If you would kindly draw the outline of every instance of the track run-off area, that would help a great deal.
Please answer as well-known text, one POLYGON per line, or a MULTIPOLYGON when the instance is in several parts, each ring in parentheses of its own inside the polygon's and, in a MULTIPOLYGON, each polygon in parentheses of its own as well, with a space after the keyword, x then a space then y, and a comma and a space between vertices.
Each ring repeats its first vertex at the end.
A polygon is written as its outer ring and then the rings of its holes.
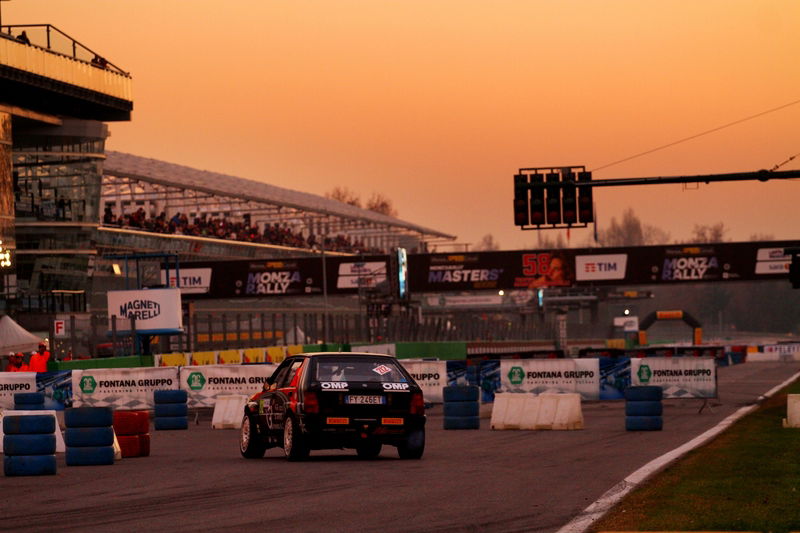
POLYGON ((394 447, 385 447, 376 460, 359 460, 353 450, 313 452, 307 462, 286 462, 281 449, 268 450, 264 459, 246 460, 238 453, 237 430, 211 429, 211 410, 200 411, 186 431, 152 431, 151 457, 125 458, 110 466, 66 467, 63 454, 58 454, 58 473, 51 477, 0 477, 0 529, 27 531, 242 531, 259 528, 280 531, 431 531, 556 532, 635 470, 700 435, 799 371, 800 362, 750 362, 718 369, 718 397, 701 411, 702 399, 664 400, 664 431, 625 432, 624 401, 582 403, 585 429, 573 431, 490 431, 488 417, 481 420, 481 430, 444 430, 441 405, 428 409, 426 452, 421 460, 400 460, 394 447))

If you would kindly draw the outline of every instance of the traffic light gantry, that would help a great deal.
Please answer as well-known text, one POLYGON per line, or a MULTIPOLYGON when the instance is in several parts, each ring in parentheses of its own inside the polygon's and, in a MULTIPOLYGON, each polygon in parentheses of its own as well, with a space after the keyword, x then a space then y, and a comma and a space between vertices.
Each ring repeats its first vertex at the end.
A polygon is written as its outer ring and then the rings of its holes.
POLYGON ((514 177, 514 220, 516 225, 526 229, 537 229, 541 227, 556 228, 585 227, 594 220, 594 213, 591 183, 592 175, 582 166, 569 166, 565 167, 550 167, 522 168, 514 177))

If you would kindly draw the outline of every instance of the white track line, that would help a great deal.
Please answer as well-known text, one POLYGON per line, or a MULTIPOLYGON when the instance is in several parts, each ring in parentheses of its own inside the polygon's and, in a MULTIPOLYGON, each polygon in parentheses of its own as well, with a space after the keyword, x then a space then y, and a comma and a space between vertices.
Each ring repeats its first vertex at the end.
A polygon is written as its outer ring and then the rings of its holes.
POLYGON ((688 452, 704 444, 709 441, 742 417, 756 409, 763 400, 770 397, 799 378, 800 371, 782 383, 758 398, 754 404, 741 408, 723 420, 714 427, 675 449, 653 460, 631 474, 606 492, 596 501, 590 505, 568 523, 557 531, 557 533, 583 533, 590 527, 592 523, 599 519, 632 490, 667 465, 688 452))

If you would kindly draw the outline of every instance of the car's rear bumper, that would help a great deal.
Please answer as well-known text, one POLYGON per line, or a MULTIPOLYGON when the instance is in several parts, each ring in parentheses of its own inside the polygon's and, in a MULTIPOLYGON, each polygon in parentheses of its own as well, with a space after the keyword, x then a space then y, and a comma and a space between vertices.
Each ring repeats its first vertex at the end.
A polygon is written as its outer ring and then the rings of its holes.
POLYGON ((335 448, 354 448, 367 441, 377 441, 384 444, 395 445, 404 442, 408 434, 417 430, 424 429, 426 419, 425 415, 403 416, 359 417, 358 418, 342 417, 331 415, 306 415, 302 422, 303 432, 309 446, 316 449, 335 448))

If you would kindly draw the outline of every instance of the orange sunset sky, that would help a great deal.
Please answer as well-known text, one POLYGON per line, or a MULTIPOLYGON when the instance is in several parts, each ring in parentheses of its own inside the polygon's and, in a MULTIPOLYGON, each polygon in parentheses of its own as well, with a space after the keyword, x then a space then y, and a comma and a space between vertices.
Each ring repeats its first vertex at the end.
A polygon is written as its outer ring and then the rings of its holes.
MULTIPOLYGON (((800 152, 800 2, 789 0, 618 1, 428 0, 209 1, 205 0, 14 0, 2 3, 2 24, 51 23, 133 74, 134 111, 131 123, 112 123, 108 148, 322 195, 336 186, 347 187, 365 199, 376 191, 392 199, 401 219, 457 235, 460 243, 474 243, 491 233, 504 249, 536 248, 536 231, 521 231, 512 224, 513 173, 521 166, 584 165, 591 169, 796 101, 784 109, 595 173, 595 179, 752 171, 773 166, 800 152)), ((800 239, 800 179, 780 182, 702 185, 691 191, 679 185, 604 188, 595 192, 600 230, 630 206, 645 223, 668 231, 673 241, 688 239, 695 224, 725 223, 728 240, 744 241, 757 234, 783 239, 800 239)), ((571 231, 571 246, 587 246, 591 230, 571 231)), ((781 170, 800 169, 800 155, 781 170)))

